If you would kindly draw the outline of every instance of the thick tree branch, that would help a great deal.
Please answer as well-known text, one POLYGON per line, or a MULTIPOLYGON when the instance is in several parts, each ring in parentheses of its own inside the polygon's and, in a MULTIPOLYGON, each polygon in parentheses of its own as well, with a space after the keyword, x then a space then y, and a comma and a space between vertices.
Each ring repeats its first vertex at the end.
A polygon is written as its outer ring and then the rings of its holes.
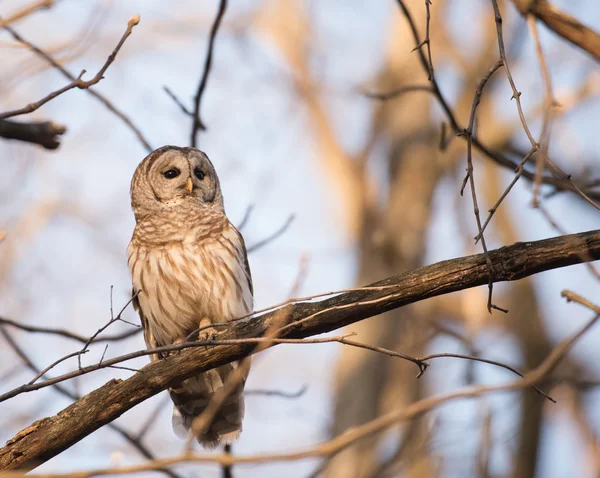
POLYGON ((525 16, 531 14, 544 23, 548 28, 568 41, 579 47, 588 53, 596 59, 600 61, 600 34, 589 28, 584 25, 575 18, 562 11, 550 3, 545 0, 512 0, 515 5, 521 14, 525 16))
MULTIPOLYGON (((143 401, 189 377, 253 353, 255 346, 249 342, 240 344, 190 349, 148 365, 127 380, 113 380, 88 394, 56 415, 38 421, 20 432, 0 450, 0 470, 31 469, 55 456, 143 401)), ((320 302, 296 302, 248 320, 234 321, 229 329, 217 335, 217 340, 256 337, 261 337, 275 324, 286 324, 277 333, 278 338, 302 338, 330 331, 398 307, 436 296, 487 284, 490 273, 484 253, 441 262, 391 277, 373 284, 377 289, 346 292, 320 302)), ((532 242, 518 243, 489 252, 494 282, 517 280, 540 272, 598 259, 600 258, 600 230, 532 242)))
POLYGON ((46 149, 57 149, 60 145, 59 136, 66 132, 66 127, 49 121, 39 122, 32 122, 26 123, 4 120, 0 120, 0 137, 7 139, 12 139, 41 145, 46 149))

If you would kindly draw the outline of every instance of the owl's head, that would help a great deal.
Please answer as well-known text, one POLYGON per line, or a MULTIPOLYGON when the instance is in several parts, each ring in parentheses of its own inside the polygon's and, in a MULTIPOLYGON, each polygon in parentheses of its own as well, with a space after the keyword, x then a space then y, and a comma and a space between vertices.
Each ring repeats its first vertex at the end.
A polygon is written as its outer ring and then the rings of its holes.
POLYGON ((194 148, 188 147, 164 146, 149 154, 138 166, 134 174, 131 184, 131 200, 134 213, 137 218, 175 210, 186 210, 199 214, 210 211, 223 212, 223 201, 219 181, 214 167, 205 153, 194 148))

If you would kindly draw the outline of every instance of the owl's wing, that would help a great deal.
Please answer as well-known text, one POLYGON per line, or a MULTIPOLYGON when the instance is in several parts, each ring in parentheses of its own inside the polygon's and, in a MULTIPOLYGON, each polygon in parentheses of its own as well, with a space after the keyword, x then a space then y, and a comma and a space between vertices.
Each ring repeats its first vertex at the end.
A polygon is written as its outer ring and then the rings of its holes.
MULTIPOLYGON (((147 349, 156 348, 160 346, 155 339, 147 319, 145 317, 140 305, 135 289, 132 289, 132 294, 133 298, 132 303, 135 311, 138 312, 143 330, 144 334, 144 338, 146 345, 147 349)), ((151 354, 150 357, 151 361, 156 361, 160 359, 160 356, 157 354, 151 354)))
POLYGON ((250 292, 252 296, 254 295, 252 278, 248 260, 246 247, 244 239, 242 235, 235 227, 236 226, 230 225, 235 232, 239 239, 241 246, 242 255, 245 274, 247 279, 250 292))

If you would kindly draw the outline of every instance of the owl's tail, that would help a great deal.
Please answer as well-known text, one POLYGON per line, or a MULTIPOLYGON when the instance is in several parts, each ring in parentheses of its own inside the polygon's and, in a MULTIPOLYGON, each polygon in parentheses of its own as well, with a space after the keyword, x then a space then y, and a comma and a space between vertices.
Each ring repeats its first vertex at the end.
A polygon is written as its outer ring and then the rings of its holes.
MULTIPOLYGON (((168 389, 174 405, 172 422, 175 433, 182 438, 187 438, 190 430, 195 419, 203 413, 215 393, 222 387, 231 371, 238 366, 238 363, 229 363, 216 369, 210 370, 198 376, 187 379, 182 382, 180 386, 168 389)), ((239 437, 242 427, 242 422, 244 414, 244 401, 243 392, 245 377, 241 384, 224 400, 210 425, 198 433, 196 437, 198 442, 205 448, 213 449, 220 444, 230 444, 239 437)))

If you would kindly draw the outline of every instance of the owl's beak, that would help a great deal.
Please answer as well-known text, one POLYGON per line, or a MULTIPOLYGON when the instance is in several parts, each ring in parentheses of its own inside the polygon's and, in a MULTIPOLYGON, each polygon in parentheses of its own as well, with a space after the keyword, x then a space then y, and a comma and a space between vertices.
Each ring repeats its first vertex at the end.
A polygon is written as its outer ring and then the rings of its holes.
POLYGON ((191 177, 187 179, 187 181, 185 189, 187 189, 191 194, 193 191, 193 183, 191 177))

